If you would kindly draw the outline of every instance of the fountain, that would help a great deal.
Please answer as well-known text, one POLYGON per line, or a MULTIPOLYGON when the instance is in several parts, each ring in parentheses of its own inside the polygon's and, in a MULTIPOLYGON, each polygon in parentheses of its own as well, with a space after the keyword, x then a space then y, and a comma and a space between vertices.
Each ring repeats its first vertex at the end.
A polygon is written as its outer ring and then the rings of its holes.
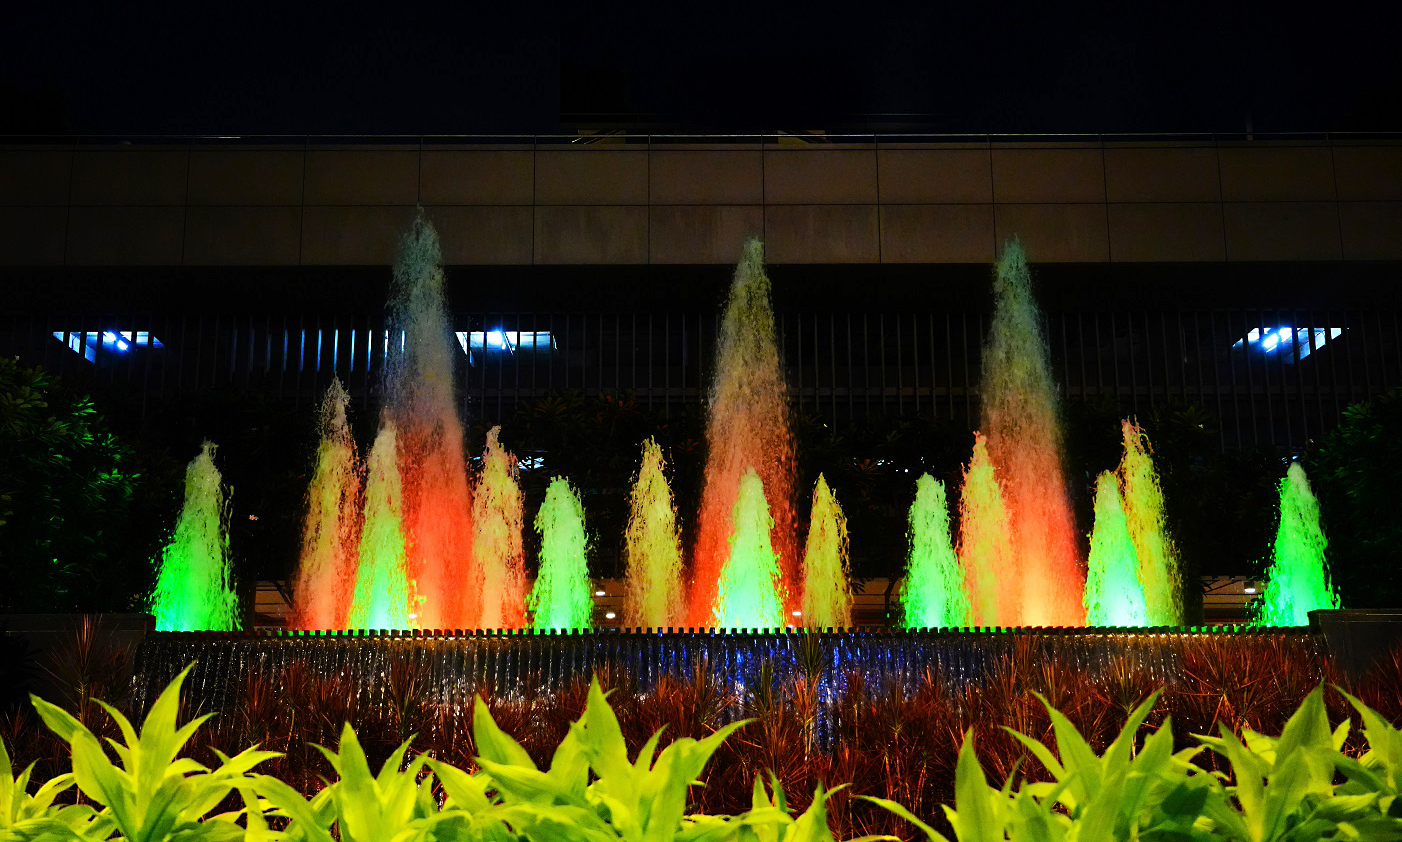
POLYGON ((1013 546, 1010 538, 1009 519, 1001 485, 990 457, 986 437, 976 432, 972 457, 964 473, 960 504, 961 534, 958 553, 963 570, 969 602, 969 621, 975 626, 997 626, 1014 624, 1021 598, 1015 583, 1000 579, 1014 569, 1013 546))
POLYGON ((768 492, 767 505, 773 524, 768 537, 779 571, 778 588, 785 600, 798 594, 797 541, 793 509, 794 448, 788 421, 787 392, 776 344, 769 280, 763 268, 763 245, 757 240, 747 241, 727 299, 717 349, 716 362, 708 399, 707 452, 704 487, 692 562, 690 600, 691 623, 698 626, 727 625, 720 618, 718 590, 722 569, 734 555, 730 539, 744 475, 755 471, 756 481, 768 492))
POLYGON ((995 310, 982 361, 982 422, 989 458, 996 470, 1007 512, 1007 533, 1011 551, 997 569, 1006 596, 999 601, 999 623, 1013 625, 1083 625, 1085 612, 1081 603, 1084 575, 1077 547, 1074 518, 1066 490, 1057 391, 1053 378, 1039 309, 1033 298, 1025 254, 1016 239, 1005 245, 996 265, 994 286, 995 310))
POLYGON ((901 595, 903 610, 902 622, 906 628, 962 627, 970 624, 970 605, 962 571, 952 545, 947 495, 943 484, 928 474, 922 474, 917 481, 916 495, 909 512, 909 558, 901 595))
POLYGON ((761 478, 755 469, 749 468, 741 478, 731 521, 733 525, 729 538, 730 552, 721 570, 716 589, 714 625, 719 628, 753 628, 778 629, 786 626, 785 605, 786 597, 778 556, 770 542, 774 521, 770 514, 761 478))
POLYGON ((846 519, 824 476, 820 474, 814 488, 809 529, 803 562, 804 578, 801 625, 812 628, 844 628, 852 626, 852 597, 848 556, 848 535, 846 519))
POLYGON ((1150 613, 1146 602, 1145 587, 1141 579, 1141 559, 1133 538, 1120 489, 1120 480, 1107 470, 1097 478, 1094 506, 1094 525, 1088 562, 1088 572, 1084 599, 1088 626, 1141 626, 1149 624, 1150 613))
POLYGON ((1326 556, 1327 540, 1321 527, 1319 507, 1303 467, 1297 462, 1292 462, 1280 483, 1279 524, 1265 589, 1255 606, 1257 621, 1264 625, 1276 626, 1307 625, 1311 610, 1340 608, 1340 603, 1330 584, 1326 556))
POLYGON ((349 628, 405 629, 413 627, 414 612, 411 607, 411 585, 408 575, 406 541, 403 529, 403 485, 399 468, 397 430, 393 421, 384 420, 367 459, 364 501, 364 522, 359 541, 357 575, 347 620, 349 628))
MULTIPOLYGON (((454 351, 444 306, 438 237, 421 211, 402 241, 394 272, 381 429, 367 463, 364 495, 345 415, 346 394, 334 384, 323 407, 323 433, 309 503, 296 615, 303 628, 361 627, 521 629, 529 606, 535 628, 581 628, 591 619, 581 508, 566 479, 556 478, 534 523, 541 534, 540 574, 528 597, 522 531, 526 516, 514 458, 501 445, 499 427, 488 431, 475 494, 471 490, 452 384, 454 351)), ((1089 586, 1077 545, 1063 470, 1057 394, 1025 256, 1015 240, 1002 249, 994 275, 995 310, 983 357, 982 420, 959 491, 957 528, 951 523, 945 488, 928 475, 919 478, 910 512, 908 569, 899 596, 906 627, 1019 626, 1182 622, 1176 551, 1166 531, 1162 492, 1146 434, 1132 420, 1121 424, 1124 453, 1117 474, 1101 474, 1097 486, 1089 586)), ((666 628, 686 622, 705 628, 847 627, 852 622, 845 519, 824 476, 817 479, 806 537, 793 515, 794 451, 762 245, 753 239, 744 245, 725 306, 709 393, 705 473, 691 557, 685 560, 660 446, 647 440, 631 500, 623 616, 628 627, 666 628)))
POLYGON ((630 513, 625 538, 627 568, 623 607, 624 626, 631 628, 663 628, 680 624, 683 618, 681 577, 682 561, 672 495, 665 476, 665 463, 661 447, 650 437, 644 442, 642 463, 631 494, 630 513))
POLYGON ((189 464, 186 472, 184 501, 171 537, 159 560, 157 581, 151 602, 157 629, 166 631, 211 630, 233 630, 239 628, 238 599, 231 587, 228 540, 228 498, 223 487, 221 474, 213 462, 217 446, 206 439, 199 454, 189 464))
POLYGON ((403 511, 409 576, 421 600, 417 612, 417 626, 470 628, 479 622, 473 607, 481 596, 472 585, 479 579, 472 570, 469 549, 472 545, 471 494, 463 446, 463 429, 454 395, 453 366, 455 350, 444 301, 439 239, 421 208, 401 241, 394 269, 389 305, 388 364, 385 369, 386 402, 384 420, 396 425, 403 490, 403 511))
POLYGON ((344 626, 355 582, 356 547, 360 525, 362 473, 355 442, 347 420, 348 394, 337 378, 328 389, 320 410, 321 441, 318 447, 313 477, 309 485, 301 554, 294 589, 294 622, 300 628, 340 628, 344 626))
POLYGON ((1123 509, 1139 562, 1138 577, 1147 607, 1147 625, 1176 625, 1182 622, 1182 596, 1176 549, 1167 534, 1163 495, 1156 469, 1153 464, 1149 439, 1137 423, 1127 419, 1122 422, 1124 452, 1120 468, 1120 481, 1123 494, 1123 509))
POLYGON ((478 484, 473 503, 473 534, 471 554, 474 561, 475 588, 479 596, 474 611, 482 628, 520 628, 524 625, 525 555, 523 544, 524 504, 518 481, 516 460, 499 442, 500 427, 493 427, 487 434, 478 484))
POLYGON ((585 629, 591 625, 592 595, 586 557, 587 538, 584 523, 584 512, 578 496, 565 478, 554 477, 534 522, 541 541, 539 571, 533 587, 526 599, 527 608, 533 614, 532 627, 537 630, 560 629, 585 629))

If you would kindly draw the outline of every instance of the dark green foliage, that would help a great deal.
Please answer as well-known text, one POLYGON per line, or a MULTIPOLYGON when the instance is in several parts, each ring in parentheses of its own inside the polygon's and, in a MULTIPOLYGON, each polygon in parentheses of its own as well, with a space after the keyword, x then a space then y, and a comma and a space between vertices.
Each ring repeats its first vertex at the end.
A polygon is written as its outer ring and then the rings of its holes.
POLYGON ((159 539, 142 498, 142 459, 114 435, 90 398, 64 389, 57 379, 40 368, 23 368, 14 359, 0 359, 0 582, 0 611, 25 612, 130 611, 141 607, 154 579, 150 561, 159 539))
POLYGON ((1394 607, 1402 604, 1402 565, 1398 565, 1398 552, 1402 544, 1402 495, 1398 491, 1398 478, 1402 476, 1402 390, 1394 389, 1370 401, 1347 407, 1342 423, 1305 456, 1305 467, 1320 505, 1333 579, 1345 608, 1394 607))

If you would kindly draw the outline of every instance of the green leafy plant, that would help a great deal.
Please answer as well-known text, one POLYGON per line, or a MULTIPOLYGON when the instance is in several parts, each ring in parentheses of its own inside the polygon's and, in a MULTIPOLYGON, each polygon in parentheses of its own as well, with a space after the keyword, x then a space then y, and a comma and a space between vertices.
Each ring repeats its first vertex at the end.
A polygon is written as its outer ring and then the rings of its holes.
MULTIPOLYGON (((1042 699, 1052 719, 1056 750, 1031 737, 1014 733, 1050 773, 1052 781, 1017 783, 1017 773, 1008 776, 1000 788, 988 785, 969 734, 961 747, 956 772, 956 804, 944 810, 959 842, 1091 840, 1282 842, 1329 839, 1402 840, 1402 803, 1397 798, 1402 749, 1402 733, 1357 699, 1344 694, 1362 718, 1369 749, 1357 760, 1342 752, 1350 726, 1348 719, 1331 729, 1321 687, 1310 693, 1276 738, 1246 729, 1240 738, 1225 724, 1219 725, 1219 736, 1197 735, 1200 746, 1175 752, 1168 721, 1138 744, 1137 735, 1158 694, 1149 697, 1134 710, 1118 736, 1104 753, 1097 755, 1068 718, 1042 699), (1205 770, 1191 761, 1205 747, 1225 757, 1232 775, 1205 770)), ((917 825, 931 840, 948 839, 895 801, 867 798, 917 825)))
POLYGON ((153 703, 139 734, 127 718, 112 706, 98 701, 119 728, 124 741, 107 740, 117 758, 114 763, 90 728, 62 708, 32 696, 33 703, 46 724, 71 747, 72 779, 84 796, 100 806, 85 838, 106 839, 114 831, 130 842, 244 839, 244 828, 235 822, 246 810, 209 815, 233 790, 247 783, 249 769, 276 754, 249 748, 232 757, 219 754, 220 764, 211 769, 178 754, 210 715, 200 716, 182 725, 177 723, 180 687, 191 667, 184 669, 153 703))
POLYGON ((73 786, 74 776, 70 773, 51 778, 30 795, 29 786, 34 764, 30 764, 18 776, 14 775, 10 757, 4 742, 0 740, 0 840, 81 839, 93 824, 97 813, 89 805, 59 805, 54 802, 61 793, 73 786))

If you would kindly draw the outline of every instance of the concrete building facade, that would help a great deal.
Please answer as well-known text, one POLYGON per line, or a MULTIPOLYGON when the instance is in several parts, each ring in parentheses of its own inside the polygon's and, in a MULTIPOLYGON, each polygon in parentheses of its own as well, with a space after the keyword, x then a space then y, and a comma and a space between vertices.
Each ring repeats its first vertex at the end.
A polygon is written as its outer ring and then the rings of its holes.
POLYGON ((1036 263, 1214 263, 1402 260, 1402 141, 1351 137, 1259 140, 1177 139, 1011 140, 843 143, 743 142, 611 142, 278 144, 217 141, 110 146, 90 144, 0 145, 0 267, 365 266, 390 263, 398 234, 418 204, 426 208, 442 234, 445 263, 452 265, 697 265, 733 263, 746 236, 762 236, 772 264, 987 264, 1001 241, 1018 235, 1036 263))

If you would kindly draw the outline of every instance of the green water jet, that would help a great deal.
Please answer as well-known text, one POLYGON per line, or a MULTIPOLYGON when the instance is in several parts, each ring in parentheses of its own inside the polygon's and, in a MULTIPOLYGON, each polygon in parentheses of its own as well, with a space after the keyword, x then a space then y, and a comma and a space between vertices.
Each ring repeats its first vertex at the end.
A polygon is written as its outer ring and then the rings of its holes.
POLYGON ((849 540, 846 516, 821 473, 814 488, 804 559, 804 585, 801 624, 809 628, 847 628, 852 626, 852 594, 848 556, 849 540))
POLYGON ((587 541, 583 508, 577 495, 565 478, 557 477, 551 481, 534 525, 541 538, 540 560, 538 576, 526 600, 527 607, 533 614, 532 627, 537 630, 560 629, 584 629, 591 625, 592 599, 586 559, 587 541))
POLYGON ((385 419, 369 453, 366 467, 367 477, 364 498, 364 522, 358 552, 358 573, 347 621, 350 628, 408 629, 414 626, 410 602, 410 584, 407 572, 407 558, 403 525, 403 491, 397 456, 397 437, 394 422, 385 419))
POLYGON ((1135 422, 1126 419, 1122 423, 1124 452, 1120 468, 1120 480, 1123 493, 1123 503, 1128 529, 1138 557, 1140 581, 1147 610, 1147 625, 1178 625, 1183 622, 1182 599, 1177 550, 1167 532, 1164 499, 1157 469, 1153 462, 1151 446, 1147 436, 1135 422))
POLYGON ((731 519, 730 552, 717 581, 714 625, 719 628, 783 628, 786 624, 783 590, 778 558, 772 546, 770 537, 773 526, 762 480, 754 468, 748 468, 741 477, 731 519))
POLYGON ((666 464, 660 445, 650 438, 644 442, 642 463, 631 493, 630 514, 625 535, 627 562, 623 608, 624 626, 631 628, 663 628, 683 625, 686 612, 682 597, 681 558, 673 497, 665 475, 666 464))
POLYGON ((915 497, 908 514, 909 552, 905 580, 901 590, 902 622, 906 628, 959 627, 971 625, 969 597, 966 591, 964 577, 952 543, 947 495, 944 484, 927 473, 917 479, 915 497))
POLYGON ((1303 626, 1309 624, 1308 612, 1317 609, 1336 609, 1342 606, 1330 583, 1326 556, 1327 540, 1321 527, 1319 506, 1303 468, 1299 463, 1292 463, 1280 484, 1280 520, 1264 592, 1255 605, 1256 622, 1272 626, 1303 626))
POLYGON ((1142 626, 1151 624, 1144 587, 1140 578, 1141 563, 1131 533, 1118 480, 1113 472, 1101 472, 1097 480, 1094 504, 1094 519, 1084 599, 1088 626, 1142 626))
POLYGON ((233 630, 239 628, 238 599, 232 588, 228 540, 229 500, 222 483, 222 476, 213 461, 217 445, 205 440, 200 453, 187 466, 184 500, 170 541, 161 553, 156 585, 151 601, 157 629, 162 631, 233 630))

